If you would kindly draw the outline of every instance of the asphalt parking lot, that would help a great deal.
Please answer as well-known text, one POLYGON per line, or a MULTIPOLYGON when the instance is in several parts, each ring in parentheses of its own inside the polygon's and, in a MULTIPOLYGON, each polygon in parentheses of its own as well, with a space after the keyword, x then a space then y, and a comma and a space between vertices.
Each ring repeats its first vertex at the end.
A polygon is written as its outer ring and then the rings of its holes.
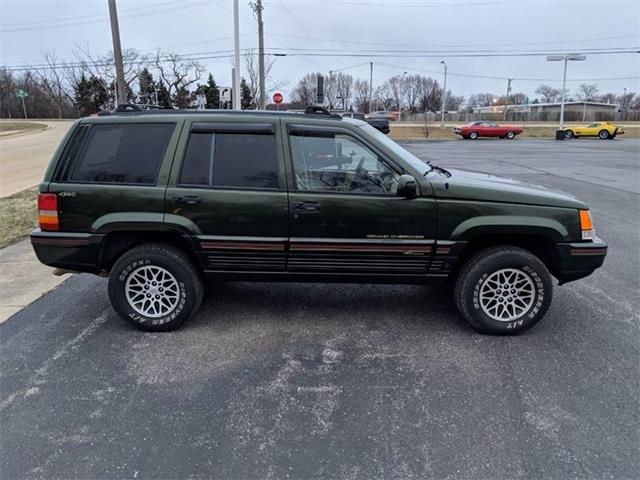
POLYGON ((639 365, 640 217, 640 141, 625 139, 610 141, 485 141, 407 142, 414 154, 452 168, 465 168, 514 177, 562 189, 590 203, 598 235, 607 240, 610 248, 604 267, 589 278, 554 289, 555 298, 544 321, 518 337, 492 337, 475 334, 459 318, 444 288, 416 286, 222 283, 212 285, 199 315, 179 332, 160 334, 140 333, 121 321, 108 304, 106 280, 87 275, 76 275, 1 325, 0 478, 330 478, 334 479, 513 478, 637 478, 640 473, 639 365))

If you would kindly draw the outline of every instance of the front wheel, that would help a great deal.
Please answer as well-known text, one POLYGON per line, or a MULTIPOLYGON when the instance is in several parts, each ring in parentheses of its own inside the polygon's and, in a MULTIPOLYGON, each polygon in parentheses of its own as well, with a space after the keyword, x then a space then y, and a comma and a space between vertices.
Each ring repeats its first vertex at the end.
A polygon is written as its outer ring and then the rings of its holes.
POLYGON ((479 253, 468 261, 456 279, 455 292, 456 305, 462 315, 474 329, 482 333, 498 335, 510 335, 519 333, 535 325, 544 315, 550 304, 552 296, 552 282, 551 277, 543 262, 531 253, 521 248, 504 246, 497 248, 490 248, 479 253))
POLYGON ((606 139, 608 139, 610 135, 608 131, 606 130, 601 130, 598 135, 599 138, 603 140, 606 139))
POLYGON ((516 135, 517 134, 513 131, 508 131, 506 135, 506 138, 510 140, 514 139, 516 135))
POLYGON ((574 138, 574 132, 572 130, 568 129, 566 130, 565 131, 565 138, 568 139, 574 138))
POLYGON ((479 136, 478 132, 471 132, 468 136, 470 139, 475 140, 479 137, 479 136))
POLYGON ((109 296, 113 307, 122 318, 139 329, 147 331, 167 331, 177 329, 198 309, 203 297, 202 281, 193 263, 182 251, 167 245, 159 244, 148 244, 136 247, 124 254, 116 263, 111 271, 109 281, 109 296))

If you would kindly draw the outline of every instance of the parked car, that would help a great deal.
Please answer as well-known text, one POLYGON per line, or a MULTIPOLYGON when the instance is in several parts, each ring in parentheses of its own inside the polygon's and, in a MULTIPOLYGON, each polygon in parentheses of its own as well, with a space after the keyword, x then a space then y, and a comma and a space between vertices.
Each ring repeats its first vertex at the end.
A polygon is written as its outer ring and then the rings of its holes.
POLYGON ((613 139, 617 136, 625 133, 623 127, 617 126, 611 122, 594 122, 584 126, 572 127, 565 129, 565 137, 568 138, 591 137, 597 137, 601 139, 613 139))
POLYGON ((199 309, 205 280, 407 283, 453 282, 455 302, 462 316, 479 332, 510 335, 531 327, 543 317, 552 299, 552 275, 562 284, 587 276, 603 264, 608 246, 595 236, 588 205, 567 194, 515 180, 445 168, 420 160, 367 123, 315 108, 308 113, 155 110, 114 113, 77 120, 57 148, 38 191, 39 228, 31 233, 31 242, 40 261, 59 270, 92 273, 109 277, 108 293, 117 314, 141 330, 160 331, 176 329, 199 309))
POLYGON ((391 131, 391 127, 389 125, 389 120, 382 118, 365 118, 364 113, 352 112, 346 112, 341 115, 345 118, 355 118, 359 120, 363 120, 372 126, 376 128, 386 135, 391 131))
POLYGON ((390 127, 389 120, 382 118, 372 118, 366 119, 364 113, 350 112, 341 113, 344 118, 352 118, 366 121, 368 123, 380 131, 385 134, 390 134, 390 127))
POLYGON ((390 121, 397 121, 399 116, 398 111, 375 111, 366 115, 366 119, 386 119, 390 121))
POLYGON ((524 130, 520 127, 508 125, 499 125, 498 123, 490 121, 475 121, 468 124, 453 129, 454 133, 460 135, 465 139, 470 139, 474 140, 480 137, 497 137, 502 138, 513 139, 524 130))

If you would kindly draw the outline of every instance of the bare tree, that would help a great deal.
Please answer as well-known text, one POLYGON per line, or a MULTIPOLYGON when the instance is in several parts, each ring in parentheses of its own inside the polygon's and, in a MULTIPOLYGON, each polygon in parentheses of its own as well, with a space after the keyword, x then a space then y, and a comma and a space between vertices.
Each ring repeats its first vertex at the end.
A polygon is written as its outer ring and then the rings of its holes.
POLYGON ((597 97, 598 87, 597 89, 597 84, 581 84, 578 88, 578 90, 576 94, 577 98, 581 101, 594 101, 597 97))
POLYGON ((418 106, 420 97, 424 88, 424 84, 427 79, 419 74, 410 75, 405 78, 403 91, 405 100, 408 108, 412 113, 416 113, 418 106))
POLYGON ((561 90, 550 86, 545 84, 541 84, 535 91, 536 94, 540 95, 543 102, 546 103, 552 103, 556 102, 560 99, 561 95, 561 90))
POLYGON ((188 59, 172 52, 164 53, 158 50, 154 62, 160 80, 167 91, 170 98, 175 98, 178 96, 183 96, 185 91, 187 91, 189 86, 196 83, 201 77, 205 71, 204 67, 196 60, 188 59))
POLYGON ((350 75, 339 72, 335 75, 333 75, 333 80, 335 83, 335 87, 336 99, 341 101, 343 110, 347 110, 350 105, 351 98, 353 94, 354 78, 350 75))
POLYGON ((620 104, 622 110, 629 110, 634 104, 637 100, 635 98, 637 93, 633 92, 628 92, 618 96, 616 102, 620 104))
POLYGON ((73 107, 74 102, 73 93, 73 87, 68 81, 64 74, 63 67, 58 61, 54 51, 50 52, 42 52, 46 65, 38 69, 34 69, 42 89, 51 100, 56 108, 57 118, 63 118, 64 111, 73 107))
POLYGON ((322 76, 322 73, 309 73, 300 79, 294 88, 291 95, 292 97, 292 102, 304 105, 310 105, 314 104, 316 100, 317 80, 318 76, 322 76))
POLYGON ((474 107, 479 107, 490 106, 493 102, 493 100, 497 97, 493 94, 489 93, 481 93, 477 94, 469 96, 468 102, 469 106, 474 107))
MULTIPOLYGON (((253 49, 249 49, 244 55, 244 59, 246 71, 246 77, 247 85, 249 88, 254 99, 258 99, 259 95, 259 67, 257 59, 257 54, 253 49)), ((286 82, 279 81, 275 81, 271 72, 275 62, 275 58, 265 59, 265 96, 266 94, 265 104, 268 103, 268 99, 272 93, 283 88, 286 82)))
POLYGON ((429 77, 423 80, 420 97, 420 110, 424 112, 435 112, 442 108, 442 89, 439 84, 435 79, 429 77))
POLYGON ((368 113, 369 101, 369 85, 368 81, 360 79, 356 79, 354 83, 354 105, 356 110, 364 113, 368 113))
POLYGON ((617 102, 616 101, 617 97, 615 93, 610 92, 604 94, 597 97, 597 100, 603 103, 613 104, 617 102))
POLYGON ((446 110, 451 111, 457 111, 464 102, 464 96, 460 96, 452 94, 450 90, 447 91, 446 106, 446 110))

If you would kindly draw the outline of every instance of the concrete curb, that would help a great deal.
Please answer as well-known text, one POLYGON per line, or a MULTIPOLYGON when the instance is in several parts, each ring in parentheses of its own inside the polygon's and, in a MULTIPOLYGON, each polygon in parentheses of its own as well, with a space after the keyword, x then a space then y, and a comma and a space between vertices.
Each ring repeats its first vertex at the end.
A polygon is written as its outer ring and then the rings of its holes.
POLYGON ((58 277, 51 274, 53 269, 40 263, 35 255, 28 238, 0 250, 0 324, 66 280, 70 276, 66 275, 58 277))

